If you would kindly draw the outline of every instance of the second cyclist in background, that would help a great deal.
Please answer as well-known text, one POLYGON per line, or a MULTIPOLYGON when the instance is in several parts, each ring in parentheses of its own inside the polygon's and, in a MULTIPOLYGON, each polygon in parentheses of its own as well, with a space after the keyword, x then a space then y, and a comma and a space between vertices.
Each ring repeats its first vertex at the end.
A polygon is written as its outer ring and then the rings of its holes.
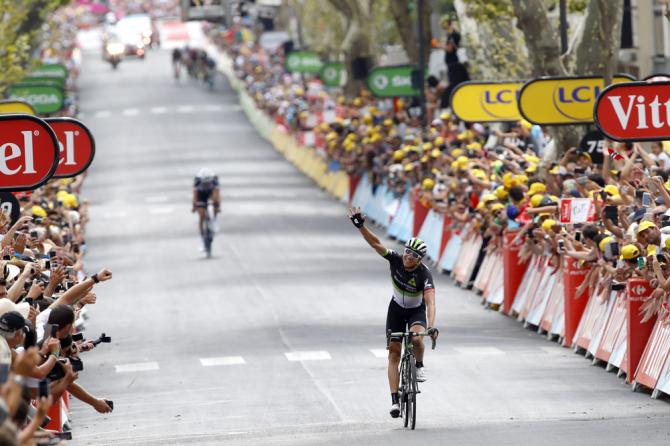
POLYGON ((199 219, 199 232, 202 237, 204 227, 205 215, 209 202, 213 203, 214 213, 214 220, 218 216, 220 209, 220 194, 218 178, 209 168, 202 168, 198 173, 194 181, 192 201, 192 213, 197 211, 199 219))

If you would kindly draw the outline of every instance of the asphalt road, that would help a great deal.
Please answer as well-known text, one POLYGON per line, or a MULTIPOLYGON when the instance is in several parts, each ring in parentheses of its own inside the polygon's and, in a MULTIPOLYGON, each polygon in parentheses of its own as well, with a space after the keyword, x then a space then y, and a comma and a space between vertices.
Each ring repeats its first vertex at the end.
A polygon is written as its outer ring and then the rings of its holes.
POLYGON ((214 93, 193 82, 172 80, 168 52, 151 51, 145 61, 125 60, 115 72, 94 53, 86 53, 81 83, 82 116, 95 135, 98 150, 82 195, 92 202, 86 267, 92 272, 103 266, 113 269, 114 280, 97 286, 98 304, 91 309, 86 334, 90 339, 105 331, 114 341, 87 354, 80 382, 95 395, 114 400, 114 414, 101 415, 77 401, 72 402, 74 444, 397 445, 409 444, 506 445, 540 442, 553 445, 670 444, 670 405, 633 392, 622 380, 503 316, 483 308, 473 293, 454 288, 445 276, 436 274, 437 320, 441 335, 437 350, 428 352, 425 361, 429 377, 418 399, 417 431, 406 431, 388 415, 390 400, 386 379, 384 324, 390 292, 388 264, 370 249, 345 217, 345 208, 304 177, 256 134, 242 113, 232 90, 219 78, 214 93), (214 242, 214 258, 207 261, 199 250, 195 216, 190 211, 191 180, 202 165, 214 169, 220 178, 223 199, 221 229, 214 242))

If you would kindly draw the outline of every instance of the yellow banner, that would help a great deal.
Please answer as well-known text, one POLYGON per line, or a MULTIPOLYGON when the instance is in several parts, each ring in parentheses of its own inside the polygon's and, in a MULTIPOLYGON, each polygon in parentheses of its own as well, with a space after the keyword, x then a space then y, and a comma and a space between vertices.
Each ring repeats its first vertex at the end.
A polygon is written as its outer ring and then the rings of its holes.
MULTIPOLYGON (((520 114, 530 122, 540 125, 551 125, 592 123, 594 106, 596 100, 601 91, 605 89, 603 77, 556 77, 554 78, 541 78, 528 81, 521 89, 518 100, 520 114)), ((613 80, 613 84, 634 81, 633 77, 617 76, 613 80)))
POLYGON ((523 85, 523 82, 504 82, 496 83, 474 82, 466 82, 458 85, 451 95, 451 107, 454 113, 462 120, 472 122, 493 122, 516 121, 522 119, 517 104, 517 93, 523 85))
POLYGON ((12 101, 0 101, 0 114, 13 114, 18 113, 25 114, 36 115, 34 110, 28 103, 20 101, 10 100, 12 101))

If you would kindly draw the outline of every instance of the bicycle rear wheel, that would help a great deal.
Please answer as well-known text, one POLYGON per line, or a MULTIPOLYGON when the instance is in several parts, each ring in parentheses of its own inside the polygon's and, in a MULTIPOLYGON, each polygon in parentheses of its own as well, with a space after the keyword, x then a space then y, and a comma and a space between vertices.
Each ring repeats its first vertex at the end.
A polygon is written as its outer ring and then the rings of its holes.
POLYGON ((408 427, 410 424, 413 407, 411 396, 411 357, 407 356, 403 361, 403 372, 401 376, 401 386, 403 390, 402 395, 403 402, 402 413, 404 421, 404 427, 408 427))
POLYGON ((212 250, 213 232, 211 219, 208 214, 206 217, 204 232, 203 235, 203 239, 208 259, 211 258, 212 250))

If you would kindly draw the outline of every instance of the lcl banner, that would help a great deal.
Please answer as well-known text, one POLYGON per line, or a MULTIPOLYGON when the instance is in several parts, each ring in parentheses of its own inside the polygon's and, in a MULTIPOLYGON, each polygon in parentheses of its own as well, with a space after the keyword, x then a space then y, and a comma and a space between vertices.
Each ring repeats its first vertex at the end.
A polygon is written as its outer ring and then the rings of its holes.
POLYGON ((36 117, 25 114, 14 114, 10 115, 0 115, 0 191, 4 190, 13 192, 33 190, 47 182, 54 174, 58 165, 59 146, 55 133, 45 121, 36 117))
POLYGON ((665 82, 638 82, 611 86, 604 90, 598 98, 594 110, 594 119, 597 126, 606 136, 614 140, 621 141, 659 140, 670 139, 670 81, 665 82))
POLYGON ((25 114, 36 115, 36 113, 32 106, 26 102, 15 100, 4 100, 0 102, 0 114, 17 113, 21 113, 25 114))
POLYGON ((70 118, 47 118, 45 120, 54 131, 58 140, 60 157, 59 155, 58 167, 53 178, 64 178, 73 177, 85 171, 91 163, 94 157, 95 151, 95 142, 93 136, 87 127, 78 120, 70 118))
MULTIPOLYGON (((600 77, 552 77, 534 79, 529 81, 521 88, 518 100, 520 113, 526 119, 534 124, 546 125, 587 124, 593 122, 593 108, 597 98, 604 87, 604 79, 600 77)), ((616 84, 633 81, 635 79, 626 75, 619 75, 614 77, 612 83, 616 84)))
POLYGON ((477 82, 466 82, 458 85, 451 94, 450 102, 452 110, 460 120, 472 122, 496 122, 517 121, 521 119, 517 102, 517 95, 523 84, 522 82, 499 82, 495 83, 477 82))

